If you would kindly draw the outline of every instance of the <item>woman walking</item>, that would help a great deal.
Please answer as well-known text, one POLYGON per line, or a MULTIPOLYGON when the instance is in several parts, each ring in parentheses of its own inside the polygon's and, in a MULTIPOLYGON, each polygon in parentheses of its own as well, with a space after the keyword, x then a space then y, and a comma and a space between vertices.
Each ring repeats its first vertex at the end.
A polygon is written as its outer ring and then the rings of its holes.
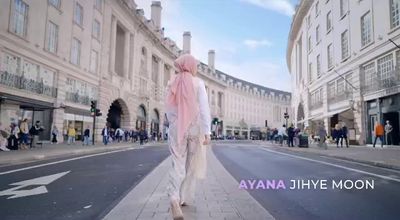
POLYGON ((172 215, 174 220, 183 219, 183 214, 180 206, 186 205, 194 196, 194 190, 196 178, 204 178, 205 174, 205 150, 203 145, 208 145, 210 142, 210 130, 211 118, 207 95, 204 82, 196 76, 197 72, 197 62, 193 56, 186 54, 179 57, 174 64, 179 73, 169 82, 167 90, 166 110, 169 123, 169 138, 168 142, 172 158, 172 167, 169 176, 168 194, 170 198, 172 215))
POLYGON ((57 126, 54 125, 52 131, 52 139, 51 143, 53 144, 57 144, 58 142, 57 137, 59 132, 57 126))

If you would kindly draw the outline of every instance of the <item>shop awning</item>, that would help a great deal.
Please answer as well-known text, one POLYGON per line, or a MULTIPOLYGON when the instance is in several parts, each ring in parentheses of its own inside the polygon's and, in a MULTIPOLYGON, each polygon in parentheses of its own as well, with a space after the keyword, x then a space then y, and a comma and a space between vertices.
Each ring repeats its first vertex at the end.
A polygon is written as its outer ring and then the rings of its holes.
POLYGON ((322 120, 322 119, 330 117, 334 115, 342 113, 348 110, 350 110, 350 107, 346 107, 346 108, 339 109, 332 111, 331 111, 324 115, 317 117, 314 118, 314 120, 322 120))
POLYGON ((21 97, 13 95, 7 94, 1 94, 0 92, 0 99, 2 103, 19 105, 21 109, 26 109, 36 111, 41 111, 49 109, 55 109, 54 104, 49 102, 46 102, 38 100, 30 99, 25 97, 21 97))

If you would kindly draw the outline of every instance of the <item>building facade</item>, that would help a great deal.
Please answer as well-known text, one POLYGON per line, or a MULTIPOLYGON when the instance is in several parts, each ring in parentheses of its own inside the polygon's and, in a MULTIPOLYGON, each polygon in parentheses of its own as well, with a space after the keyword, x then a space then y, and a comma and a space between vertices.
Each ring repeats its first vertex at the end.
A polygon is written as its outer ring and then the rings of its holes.
POLYGON ((349 0, 304 0, 299 3, 292 21, 287 50, 287 64, 292 77, 292 91, 293 95, 292 104, 296 122, 299 126, 308 127, 313 133, 317 124, 323 122, 329 133, 338 122, 345 122, 349 130, 349 138, 353 143, 362 144, 368 144, 372 143, 374 126, 378 122, 390 121, 394 129, 394 144, 399 144, 399 135, 400 83, 400 75, 398 70, 400 59, 399 49, 391 41, 399 43, 400 33, 400 13, 400 0, 386 0, 382 1, 372 0, 353 1, 349 0))
MULTIPOLYGON (((40 138, 49 141, 51 129, 55 124, 60 131, 59 141, 70 125, 76 128, 78 140, 82 138, 83 130, 87 127, 93 128, 93 120, 90 113, 91 101, 95 101, 102 114, 96 121, 96 136, 99 141, 101 130, 108 121, 112 128, 135 129, 145 128, 150 133, 166 132, 163 101, 167 82, 175 72, 173 62, 182 53, 190 53, 190 32, 183 33, 183 46, 181 50, 172 39, 164 36, 161 20, 161 2, 153 1, 151 7, 151 19, 146 18, 142 9, 137 9, 133 0, 4 0, 0 8, 0 102, 0 120, 5 125, 28 118, 31 123, 38 120, 44 125, 45 129, 40 138)), ((225 134, 242 119, 246 124, 245 128, 250 132, 250 125, 262 126, 265 122, 257 124, 251 108, 247 115, 233 117, 232 110, 226 106, 231 103, 232 92, 242 96, 241 103, 252 104, 246 100, 256 100, 258 96, 273 101, 282 111, 282 105, 289 106, 290 94, 273 91, 266 88, 263 94, 262 87, 244 82, 234 78, 215 69, 215 51, 210 51, 208 64, 200 64, 199 75, 206 83, 213 118, 217 119, 214 128, 215 135, 225 134), (251 86, 246 89, 244 84, 251 86)), ((260 109, 259 114, 269 113, 260 109)))

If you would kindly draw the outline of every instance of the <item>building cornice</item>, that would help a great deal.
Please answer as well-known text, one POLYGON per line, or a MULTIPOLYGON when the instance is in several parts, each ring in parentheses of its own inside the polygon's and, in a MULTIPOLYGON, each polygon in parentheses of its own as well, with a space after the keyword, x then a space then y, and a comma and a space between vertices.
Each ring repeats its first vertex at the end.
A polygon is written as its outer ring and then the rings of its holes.
POLYGON ((301 27, 304 19, 310 9, 312 4, 313 4, 314 0, 301 0, 300 4, 297 7, 296 12, 293 17, 292 21, 288 38, 288 42, 286 54, 286 59, 288 68, 290 73, 291 73, 291 56, 294 44, 301 27))

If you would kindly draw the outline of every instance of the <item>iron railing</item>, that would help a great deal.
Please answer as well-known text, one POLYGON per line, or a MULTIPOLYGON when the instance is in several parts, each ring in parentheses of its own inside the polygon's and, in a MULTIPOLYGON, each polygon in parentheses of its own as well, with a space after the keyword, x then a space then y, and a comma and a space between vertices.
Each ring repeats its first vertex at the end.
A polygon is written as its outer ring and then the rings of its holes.
POLYGON ((341 101, 348 100, 351 98, 351 92, 349 91, 346 91, 342 92, 338 94, 330 95, 332 96, 328 97, 328 102, 329 104, 336 103, 341 101))
POLYGON ((36 94, 43 95, 51 97, 57 97, 57 88, 50 86, 44 84, 43 81, 38 81, 26 78, 22 75, 18 75, 10 73, 6 71, 0 71, 0 84, 14 88, 28 91, 36 94))
POLYGON ((73 92, 75 93, 67 92, 66 93, 66 100, 75 103, 77 103, 85 105, 89 105, 92 100, 89 96, 84 96, 77 94, 79 93, 73 92))
POLYGON ((395 68, 390 72, 383 75, 382 73, 376 72, 369 74, 363 74, 363 79, 362 90, 363 94, 364 94, 385 89, 389 89, 400 85, 400 70, 399 68, 395 68))
POLYGON ((323 101, 322 100, 311 104, 310 105, 310 110, 312 110, 320 108, 323 106, 323 101))

